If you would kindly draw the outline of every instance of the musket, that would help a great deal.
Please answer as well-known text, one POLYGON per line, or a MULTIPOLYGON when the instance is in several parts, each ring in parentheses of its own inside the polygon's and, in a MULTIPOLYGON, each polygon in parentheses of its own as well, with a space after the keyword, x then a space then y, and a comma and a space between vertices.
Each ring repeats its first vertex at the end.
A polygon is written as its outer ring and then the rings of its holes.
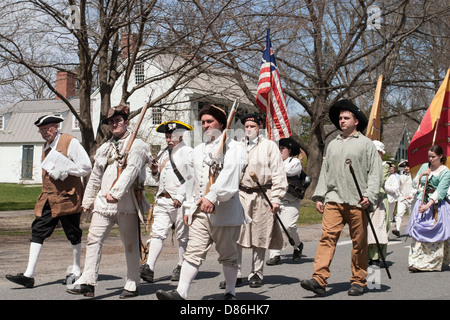
MULTIPOLYGON (((259 182, 255 172, 251 172, 250 175, 251 179, 257 184, 263 196, 268 203, 271 209, 273 210, 273 206, 266 193, 259 182)), ((278 214, 279 213, 273 213, 280 224, 286 235, 288 239, 290 244, 295 247, 295 242, 289 234, 287 230, 281 220, 278 214)))
MULTIPOLYGON (((379 254, 381 257, 385 268, 388 275, 389 279, 391 279, 391 275, 389 269, 387 265, 378 239, 369 213, 366 209, 363 209, 368 219, 369 224, 374 237, 376 242, 377 247, 379 254)), ((351 163, 352 163, 351 159, 348 159, 344 162, 349 165, 349 168, 354 181, 361 201, 363 200, 363 196, 358 183, 353 169, 351 163)))
POLYGON ((212 161, 209 165, 210 165, 209 173, 209 177, 204 194, 205 195, 208 193, 211 186, 214 183, 217 176, 218 166, 218 159, 223 153, 225 147, 227 134, 230 127, 234 118, 234 116, 239 105, 239 99, 235 99, 228 117, 227 121, 227 125, 222 134, 222 139, 218 149, 212 161))
POLYGON ((111 187, 111 190, 119 178, 122 173, 125 169, 127 165, 127 161, 129 153, 137 135, 137 133, 142 122, 146 112, 151 102, 151 98, 153 94, 153 89, 149 96, 147 103, 143 106, 138 120, 131 134, 130 138, 124 151, 122 160, 118 162, 117 171, 117 176, 111 187))

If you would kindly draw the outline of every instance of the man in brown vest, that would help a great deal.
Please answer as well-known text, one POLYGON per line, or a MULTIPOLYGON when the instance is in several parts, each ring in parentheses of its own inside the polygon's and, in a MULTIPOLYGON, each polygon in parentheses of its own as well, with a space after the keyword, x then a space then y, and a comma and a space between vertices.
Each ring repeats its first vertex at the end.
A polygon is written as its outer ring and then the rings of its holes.
POLYGON ((32 225, 32 235, 30 247, 28 266, 25 272, 14 275, 6 275, 6 279, 31 289, 34 285, 34 274, 37 261, 45 239, 51 236, 56 226, 60 221, 67 238, 72 243, 73 261, 73 266, 66 278, 65 283, 73 283, 81 274, 80 264, 82 231, 80 227, 81 203, 83 192, 83 187, 81 179, 89 174, 92 168, 89 156, 76 138, 72 136, 59 131, 58 126, 64 119, 58 116, 48 115, 39 118, 34 124, 39 128, 39 132, 45 141, 42 150, 42 192, 38 199, 34 209, 36 217, 32 225))

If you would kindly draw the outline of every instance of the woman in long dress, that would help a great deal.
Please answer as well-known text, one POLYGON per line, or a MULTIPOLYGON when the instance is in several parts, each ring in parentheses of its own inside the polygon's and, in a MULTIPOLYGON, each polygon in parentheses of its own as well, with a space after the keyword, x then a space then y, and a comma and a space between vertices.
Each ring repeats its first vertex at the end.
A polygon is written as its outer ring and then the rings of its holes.
POLYGON ((416 203, 412 212, 410 220, 406 231, 413 238, 408 258, 409 268, 410 272, 427 271, 441 271, 444 267, 449 265, 450 259, 450 206, 447 201, 450 182, 450 171, 445 165, 446 157, 442 148, 437 145, 433 145, 428 152, 429 163, 423 164, 419 170, 414 180, 415 187, 419 190, 416 203))

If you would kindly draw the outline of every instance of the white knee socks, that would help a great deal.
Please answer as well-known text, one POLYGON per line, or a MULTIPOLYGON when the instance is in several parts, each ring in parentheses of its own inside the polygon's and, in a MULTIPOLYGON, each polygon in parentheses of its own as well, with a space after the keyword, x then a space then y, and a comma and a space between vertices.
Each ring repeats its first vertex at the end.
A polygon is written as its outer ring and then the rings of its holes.
POLYGON ((29 255, 28 265, 26 271, 24 272, 24 276, 28 277, 33 278, 37 262, 38 259, 42 248, 42 244, 34 242, 31 242, 30 246, 29 255))
POLYGON ((183 299, 186 299, 190 285, 196 276, 198 272, 199 267, 190 263, 186 261, 183 261, 183 262, 180 274, 180 278, 177 289, 178 292, 183 299))
POLYGON ((76 276, 80 276, 81 274, 80 259, 81 261, 81 243, 80 243, 76 245, 72 245, 73 260, 73 264, 71 273, 72 273, 76 276))
POLYGON ((152 238, 150 242, 149 248, 149 252, 148 256, 147 263, 152 271, 154 271, 156 262, 162 250, 163 244, 163 240, 155 238, 152 238))
POLYGON ((234 296, 235 294, 235 288, 238 270, 237 267, 223 265, 223 271, 225 279, 226 285, 225 292, 228 293, 228 292, 233 294, 234 296))

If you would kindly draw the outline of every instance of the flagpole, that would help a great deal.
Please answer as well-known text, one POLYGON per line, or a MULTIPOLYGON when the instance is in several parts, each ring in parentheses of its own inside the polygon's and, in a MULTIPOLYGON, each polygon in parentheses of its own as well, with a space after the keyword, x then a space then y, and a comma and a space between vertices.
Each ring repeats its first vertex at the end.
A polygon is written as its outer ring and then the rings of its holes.
POLYGON ((383 77, 381 74, 378 79, 375 93, 374 100, 370 114, 368 127, 367 128, 366 136, 372 140, 381 140, 380 115, 380 110, 381 90, 383 77))

